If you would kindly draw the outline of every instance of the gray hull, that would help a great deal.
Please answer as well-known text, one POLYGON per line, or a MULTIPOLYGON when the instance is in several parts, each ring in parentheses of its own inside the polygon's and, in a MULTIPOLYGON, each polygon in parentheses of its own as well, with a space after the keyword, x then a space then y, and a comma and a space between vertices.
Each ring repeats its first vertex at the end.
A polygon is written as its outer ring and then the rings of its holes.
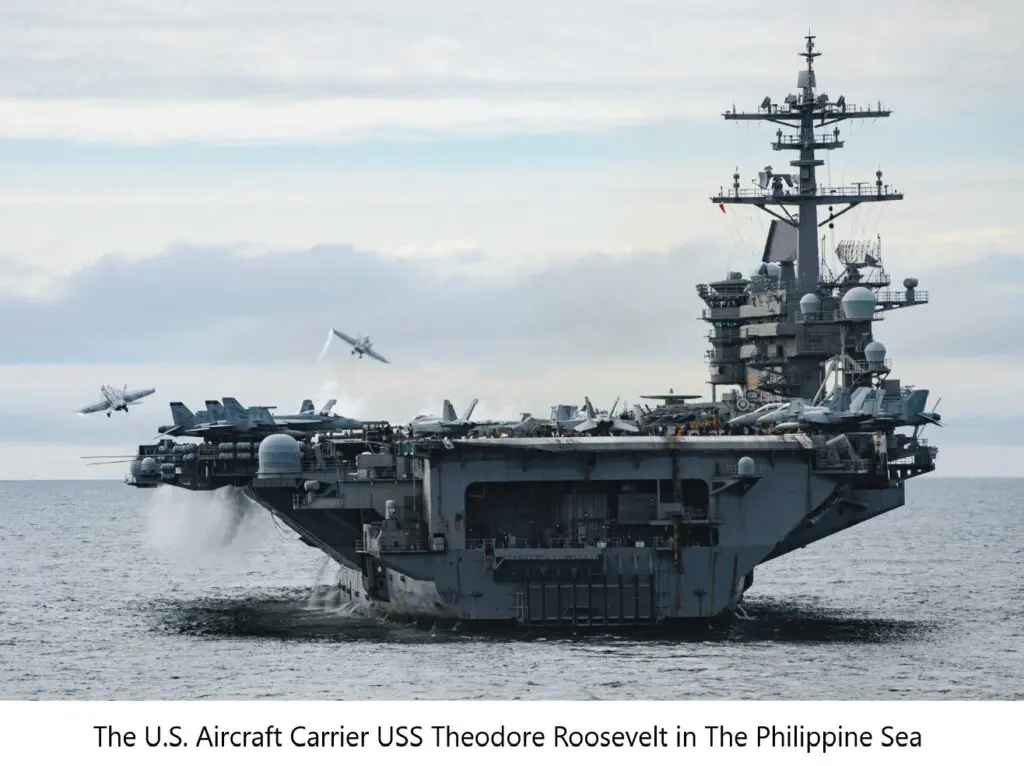
POLYGON ((755 437, 623 438, 460 440, 415 457, 403 466, 402 459, 374 460, 376 475, 352 474, 346 481, 330 471, 256 477, 245 491, 305 539, 342 564, 339 583, 342 597, 378 612, 422 620, 507 623, 527 627, 631 627, 728 616, 738 607, 758 565, 904 504, 903 481, 889 477, 898 467, 873 461, 831 462, 812 437, 792 435, 755 437), (736 466, 747 459, 746 473, 736 466))

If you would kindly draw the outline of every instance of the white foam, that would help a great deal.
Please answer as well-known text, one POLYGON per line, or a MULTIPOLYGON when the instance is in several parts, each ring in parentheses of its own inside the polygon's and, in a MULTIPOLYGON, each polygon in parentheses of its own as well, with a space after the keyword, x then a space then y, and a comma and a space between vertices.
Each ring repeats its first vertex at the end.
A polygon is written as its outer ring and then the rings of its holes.
POLYGON ((212 492, 196 492, 164 485, 154 490, 143 506, 150 545, 159 552, 173 558, 222 557, 245 547, 266 530, 267 515, 255 513, 259 508, 235 488, 225 488, 212 492))

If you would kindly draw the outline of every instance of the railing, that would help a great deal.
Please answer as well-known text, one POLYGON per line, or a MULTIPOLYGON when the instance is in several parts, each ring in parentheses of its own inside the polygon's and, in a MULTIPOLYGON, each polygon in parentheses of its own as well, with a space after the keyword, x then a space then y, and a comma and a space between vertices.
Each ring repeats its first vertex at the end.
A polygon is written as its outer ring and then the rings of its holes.
POLYGON ((766 466, 755 464, 754 469, 742 470, 736 465, 731 466, 727 472, 730 478, 759 478, 764 476, 767 472, 766 466))
POLYGON ((807 312, 797 311, 795 317, 797 323, 832 323, 840 320, 844 317, 840 311, 832 310, 834 311, 827 311, 807 312))
POLYGON ((929 302, 929 295, 927 290, 917 290, 916 288, 912 290, 888 290, 877 292, 877 302, 883 304, 910 305, 929 302))
POLYGON ((404 542, 381 542, 379 538, 364 539, 356 544, 356 553, 366 553, 372 555, 382 555, 402 553, 423 553, 432 551, 430 541, 424 538, 415 539, 404 542))
POLYGON ((707 308, 702 310, 701 318, 705 320, 732 320, 739 319, 740 306, 734 306, 707 308))
MULTIPOLYGON (((854 118, 867 118, 887 116, 890 112, 879 101, 875 106, 861 107, 848 102, 841 106, 835 103, 818 104, 815 98, 814 116, 815 120, 828 119, 839 117, 854 118)), ((792 103, 785 100, 781 103, 771 103, 770 107, 766 109, 758 108, 757 112, 753 113, 757 116, 769 116, 790 119, 799 119, 803 116, 802 106, 808 102, 801 94, 793 94, 792 103)), ((727 119, 745 115, 737 112, 734 107, 733 111, 724 112, 723 116, 727 119)))
POLYGON ((870 461, 862 459, 845 459, 833 460, 828 457, 827 453, 821 452, 816 452, 812 470, 817 473, 854 474, 867 473, 870 467, 870 461))
POLYGON ((530 540, 518 538, 506 544, 498 544, 497 538, 472 538, 466 540, 466 549, 471 550, 487 549, 498 551, 505 549, 524 549, 547 550, 616 547, 658 548, 671 546, 672 538, 668 536, 641 537, 637 538, 621 536, 602 538, 581 538, 575 537, 553 538, 549 544, 535 544, 530 540))
POLYGON ((775 149, 794 147, 834 148, 842 146, 844 142, 838 138, 837 133, 826 133, 822 132, 814 135, 811 141, 804 141, 802 137, 798 135, 788 134, 777 138, 773 145, 775 149))
POLYGON ((705 357, 708 362, 718 362, 727 363, 740 361, 739 348, 735 347, 729 348, 714 348, 710 349, 705 352, 705 357))
POLYGON ((723 201, 763 200, 768 201, 786 198, 817 197, 826 199, 830 197, 843 198, 853 197, 867 199, 873 198, 884 199, 901 196, 900 192, 888 184, 877 186, 872 181, 848 186, 830 187, 818 184, 808 189, 785 188, 778 195, 774 191, 757 187, 730 189, 727 194, 724 189, 713 199, 723 201))
POLYGON ((738 340, 740 336, 739 328, 735 327, 724 327, 714 329, 705 336, 705 339, 710 342, 730 342, 738 340))
POLYGON ((858 374, 866 374, 870 372, 876 372, 880 370, 892 370, 892 361, 889 357, 882 360, 881 367, 876 365, 872 365, 864 361, 855 360, 848 357, 843 361, 842 371, 858 374))

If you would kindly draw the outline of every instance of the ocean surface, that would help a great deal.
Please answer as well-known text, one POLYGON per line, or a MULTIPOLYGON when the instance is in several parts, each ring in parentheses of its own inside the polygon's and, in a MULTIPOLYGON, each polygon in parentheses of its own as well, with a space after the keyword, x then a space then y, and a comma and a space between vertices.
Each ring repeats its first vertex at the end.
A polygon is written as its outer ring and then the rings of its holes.
POLYGON ((751 618, 727 629, 657 640, 604 637, 545 639, 485 638, 399 626, 325 607, 321 595, 336 568, 254 505, 240 517, 221 498, 168 489, 139 491, 114 482, 0 482, 0 699, 699 699, 1024 699, 1024 480, 921 478, 908 483, 908 506, 759 568, 746 604, 751 618))

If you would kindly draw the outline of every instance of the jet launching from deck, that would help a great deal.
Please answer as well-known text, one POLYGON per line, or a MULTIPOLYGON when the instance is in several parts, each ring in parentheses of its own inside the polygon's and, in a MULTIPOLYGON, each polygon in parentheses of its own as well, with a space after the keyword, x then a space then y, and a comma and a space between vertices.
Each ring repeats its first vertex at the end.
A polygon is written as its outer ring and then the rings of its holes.
POLYGON ((86 415, 106 411, 107 417, 111 416, 112 412, 119 411, 128 412, 128 407, 133 405, 140 404, 142 399, 154 393, 156 389, 152 387, 144 389, 129 391, 126 384, 121 390, 111 386, 101 385, 100 390, 104 398, 77 411, 78 414, 86 415))
MULTIPOLYGON (((364 354, 369 356, 374 359, 386 364, 391 363, 373 348, 373 343, 369 336, 356 334, 355 338, 332 328, 331 334, 339 338, 349 344, 352 348, 351 355, 358 355, 361 359, 364 354)), ((328 344, 324 347, 324 354, 332 336, 328 335, 328 344)))

